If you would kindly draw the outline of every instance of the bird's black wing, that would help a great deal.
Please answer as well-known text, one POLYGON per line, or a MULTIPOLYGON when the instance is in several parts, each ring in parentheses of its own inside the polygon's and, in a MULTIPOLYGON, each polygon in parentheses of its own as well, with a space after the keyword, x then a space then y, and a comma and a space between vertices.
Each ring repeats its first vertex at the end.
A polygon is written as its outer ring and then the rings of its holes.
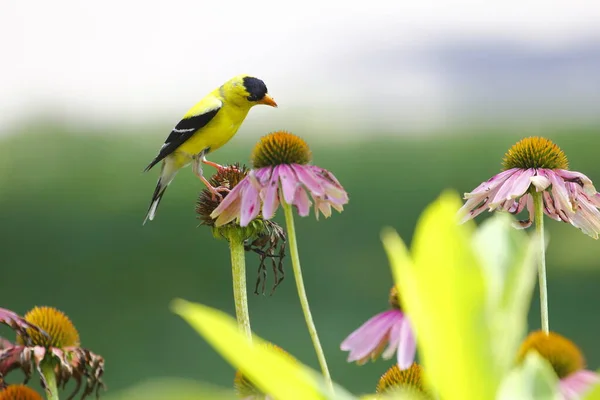
POLYGON ((182 119, 171 132, 155 158, 145 169, 144 172, 150 170, 151 168, 170 154, 200 129, 209 123, 213 119, 220 109, 220 108, 213 109, 201 114, 182 119))

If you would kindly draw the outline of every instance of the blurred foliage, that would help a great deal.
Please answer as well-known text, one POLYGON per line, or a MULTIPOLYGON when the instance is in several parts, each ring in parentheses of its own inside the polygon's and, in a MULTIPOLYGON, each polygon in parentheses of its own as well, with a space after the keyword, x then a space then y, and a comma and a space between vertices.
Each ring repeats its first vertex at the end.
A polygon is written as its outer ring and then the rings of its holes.
MULTIPOLYGON (((83 345, 106 357, 106 381, 111 391, 164 376, 187 378, 230 388, 235 371, 167 307, 173 298, 180 297, 234 313, 227 243, 213 239, 209 228, 199 227, 194 212, 196 198, 202 186, 189 167, 181 172, 167 191, 154 222, 141 226, 159 171, 141 172, 157 151, 166 134, 156 129, 97 129, 93 131, 40 123, 3 139, 0 150, 0 252, 2 256, 1 305, 23 314, 35 305, 52 305, 67 312, 79 330, 83 345)), ((339 350, 339 343, 366 319, 387 308, 387 296, 392 283, 387 260, 379 238, 382 227, 393 226, 403 238, 411 238, 417 216, 445 187, 467 192, 499 171, 504 152, 523 135, 545 134, 565 150, 572 168, 600 182, 600 165, 596 156, 600 138, 595 128, 559 129, 553 132, 514 132, 500 128, 407 139, 392 139, 392 134, 379 136, 366 132, 362 141, 342 137, 308 137, 315 163, 334 172, 351 196, 345 212, 316 223, 313 216, 297 220, 299 243, 309 299, 334 380, 357 394, 372 392, 379 377, 393 361, 380 361, 360 367, 345 362, 347 355, 339 350)), ((600 348, 596 345, 600 323, 597 316, 600 244, 565 224, 548 221, 550 244, 548 257, 551 328, 580 344, 592 368, 600 367, 600 348)), ((286 278, 272 296, 248 294, 253 330, 317 370, 318 366, 303 320, 288 260, 286 278)), ((247 162, 253 142, 263 133, 242 130, 237 138, 208 159, 220 163, 247 162)), ((252 293, 259 260, 255 254, 248 253, 248 283, 252 293)), ((529 320, 531 329, 539 328, 539 311, 535 293, 529 320)), ((9 382, 20 379, 16 372, 7 378, 9 382)), ((10 331, 1 328, 0 335, 10 335, 10 331)))

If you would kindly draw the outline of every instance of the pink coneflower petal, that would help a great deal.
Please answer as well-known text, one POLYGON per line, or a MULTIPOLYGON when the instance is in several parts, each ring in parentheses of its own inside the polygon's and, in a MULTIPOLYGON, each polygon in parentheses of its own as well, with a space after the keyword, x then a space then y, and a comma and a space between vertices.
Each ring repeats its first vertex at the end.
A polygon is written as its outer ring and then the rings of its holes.
POLYGON ((586 193, 591 194, 595 194, 596 190, 594 186, 592 181, 585 175, 579 172, 566 170, 557 170, 555 171, 563 180, 570 182, 581 183, 586 193))
POLYGON ((398 350, 397 355, 397 359, 398 365, 400 369, 407 369, 413 363, 416 351, 416 342, 413 331, 408 318, 404 318, 401 324, 400 337, 398 350))
POLYGON ((241 203, 240 218, 240 226, 244 227, 248 225, 253 219, 257 217, 260 210, 260 199, 258 190, 254 184, 250 184, 244 192, 241 203))
POLYGON ((495 189, 496 189, 518 170, 517 167, 509 170, 502 172, 494 176, 487 181, 482 183, 473 190, 472 192, 464 194, 464 198, 467 199, 483 194, 487 193, 495 189))
POLYGON ((298 187, 295 196, 295 204, 297 208, 299 216, 305 216, 309 215, 312 203, 307 195, 306 190, 302 187, 298 187))
POLYGON ((293 164, 292 167, 298 178, 301 183, 313 194, 317 196, 321 196, 325 194, 324 190, 319 179, 308 166, 293 164))
POLYGON ((505 181, 499 188, 493 199, 489 204, 489 208, 494 208, 502 202, 522 196, 528 189, 531 183, 530 179, 533 175, 533 170, 527 169, 529 170, 518 170, 505 181))
POLYGON ((390 359, 397 351, 400 343, 403 324, 404 320, 406 320, 406 316, 403 316, 397 320, 397 321, 392 327, 389 334, 389 343, 387 347, 381 356, 384 359, 390 359))
POLYGON ((595 372, 587 370, 582 370, 575 372, 564 378, 559 383, 559 389, 565 400, 577 400, 583 398, 588 391, 596 384, 600 383, 600 376, 595 372))
MULTIPOLYGON (((228 207, 223 210, 218 216, 215 221, 215 226, 217 227, 222 226, 234 220, 239 217, 241 208, 241 204, 242 202, 240 197, 236 196, 234 200, 230 203, 228 207)), ((231 194, 227 195, 230 196, 231 194)))
POLYGON ((274 215, 277 208, 279 204, 278 191, 279 193, 279 175, 278 170, 279 166, 276 166, 267 184, 266 190, 265 188, 263 192, 264 193, 263 206, 262 212, 265 219, 271 219, 274 215))
POLYGON ((340 347, 342 351, 349 351, 348 362, 358 361, 366 358, 381 345, 382 341, 387 337, 392 326, 402 318, 402 313, 397 310, 389 310, 373 317, 366 322, 359 328, 347 337, 342 343, 340 347))
POLYGON ((215 209, 211 214, 211 217, 215 218, 217 216, 226 209, 231 206, 231 205, 236 199, 240 197, 244 189, 249 183, 245 177, 240 183, 231 190, 223 200, 215 209))
POLYGON ((552 171, 546 171, 549 179, 552 185, 551 192, 554 199, 556 208, 564 211, 573 212, 572 206, 566 186, 565 182, 556 174, 552 171))
POLYGON ((294 198, 298 184, 299 184, 297 179, 292 169, 287 165, 278 165, 279 169, 278 172, 280 179, 284 200, 289 204, 294 204, 294 198))

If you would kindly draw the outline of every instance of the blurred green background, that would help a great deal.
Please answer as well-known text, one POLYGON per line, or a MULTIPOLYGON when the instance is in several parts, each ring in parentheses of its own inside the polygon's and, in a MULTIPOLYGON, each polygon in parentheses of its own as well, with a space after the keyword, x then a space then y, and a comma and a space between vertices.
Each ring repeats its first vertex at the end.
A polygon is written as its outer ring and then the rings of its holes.
MULTIPOLYGON (((193 210, 201 184, 187 167, 170 186, 154 222, 141 226, 158 172, 141 173, 163 140, 166 132, 153 128, 141 130, 143 134, 108 127, 84 133, 64 124, 42 123, 23 127, 1 140, 0 151, 0 248, 3 272, 0 280, 1 306, 23 313, 35 305, 52 305, 68 313, 79 330, 83 345, 106 358, 105 380, 112 392, 140 381, 167 376, 183 377, 231 387, 234 371, 189 326, 169 311, 169 301, 178 297, 234 312, 227 243, 213 238, 209 229, 199 225, 193 210)), ((600 181, 598 155, 600 126, 562 126, 541 133, 500 127, 458 130, 402 139, 390 139, 394 132, 365 133, 347 142, 341 135, 321 141, 310 135, 315 164, 331 170, 347 189, 351 200, 343 213, 317 222, 313 216, 297 220, 300 251, 309 300, 334 379, 356 394, 373 391, 378 378, 393 362, 382 360, 360 367, 345 362, 347 355, 339 350, 339 343, 365 320, 386 309, 392 276, 378 236, 383 226, 392 226, 409 242, 419 213, 446 187, 465 193, 498 172, 504 152, 521 137, 540 133, 555 141, 568 155, 572 168, 600 181)), ((598 243, 567 224, 548 221, 550 244, 548 255, 551 329, 568 336, 581 346, 592 369, 600 367, 598 304, 600 300, 600 249, 598 243)), ((252 295, 258 262, 255 254, 247 253, 250 314, 255 333, 279 345, 313 368, 318 368, 297 297, 288 259, 285 264, 287 277, 272 296, 252 295)), ((253 141, 266 132, 247 130, 210 159, 220 163, 247 162, 253 141)), ((538 304, 534 298, 530 315, 530 330, 539 328, 538 304)), ((11 336, 10 330, 2 328, 0 335, 11 336)), ((8 380, 21 379, 16 372, 8 380)))

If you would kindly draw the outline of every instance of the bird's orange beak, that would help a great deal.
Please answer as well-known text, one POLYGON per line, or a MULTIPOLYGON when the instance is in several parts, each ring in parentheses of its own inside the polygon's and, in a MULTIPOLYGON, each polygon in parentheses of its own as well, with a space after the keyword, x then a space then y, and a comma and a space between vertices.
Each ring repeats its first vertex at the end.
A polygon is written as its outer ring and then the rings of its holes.
POLYGON ((262 104, 267 105, 273 107, 278 107, 277 103, 274 100, 274 99, 267 94, 261 100, 257 101, 257 104, 262 104))

